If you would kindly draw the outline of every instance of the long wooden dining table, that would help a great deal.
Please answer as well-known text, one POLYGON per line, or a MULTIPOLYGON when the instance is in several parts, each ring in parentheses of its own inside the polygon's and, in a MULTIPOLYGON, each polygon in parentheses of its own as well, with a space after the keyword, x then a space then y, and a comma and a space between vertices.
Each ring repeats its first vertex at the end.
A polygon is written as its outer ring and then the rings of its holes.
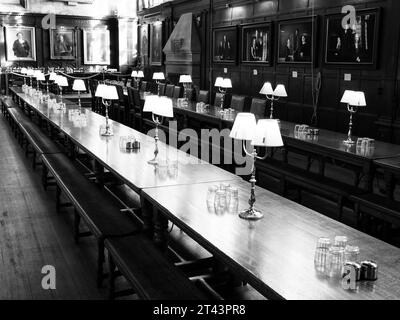
POLYGON ((218 215, 208 209, 206 203, 208 187, 225 183, 239 189, 239 209, 247 208, 250 189, 250 184, 230 173, 160 142, 160 159, 164 160, 161 169, 147 163, 153 157, 154 139, 113 121, 114 137, 102 137, 99 133, 99 126, 104 124, 105 118, 89 110, 82 110, 84 121, 75 121, 70 112, 78 109, 77 105, 70 104, 63 110, 49 107, 46 102, 41 103, 23 93, 19 87, 11 89, 28 108, 60 131, 77 146, 92 157, 134 190, 138 192, 142 198, 143 212, 147 226, 146 231, 153 235, 155 240, 168 242, 167 234, 168 220, 173 223, 211 253, 241 279, 246 282, 268 298, 279 299, 400 299, 400 249, 383 242, 261 188, 256 187, 257 207, 266 214, 263 220, 251 223, 240 219, 236 212, 218 215), (375 260, 379 265, 379 279, 374 282, 359 282, 355 290, 344 290, 339 279, 331 279, 316 272, 314 268, 314 253, 318 237, 347 236, 351 244, 359 246, 361 251, 361 259, 375 260), (120 137, 134 135, 141 143, 141 149, 136 152, 126 152, 120 145, 120 137))
MULTIPOLYGON (((352 170, 358 173, 355 179, 355 187, 360 183, 360 177, 364 176, 365 182, 364 189, 371 193, 373 189, 373 181, 375 170, 374 161, 376 160, 400 157, 400 145, 391 144, 381 141, 375 141, 375 146, 373 149, 365 150, 357 148, 356 144, 352 145, 345 144, 344 141, 348 138, 346 134, 324 129, 320 129, 318 135, 299 135, 295 133, 296 124, 291 122, 280 120, 281 133, 285 144, 286 151, 309 155, 318 161, 320 175, 325 176, 325 167, 327 160, 333 160, 348 166, 352 170)), ((210 105, 202 110, 197 107, 195 102, 190 102, 183 107, 179 105, 177 99, 173 99, 175 114, 183 116, 183 122, 182 127, 187 128, 189 119, 192 119, 201 124, 221 130, 225 128, 231 129, 237 114, 234 110, 221 112, 221 108, 210 105)), ((141 99, 144 100, 146 96, 145 92, 140 92, 141 99)), ((352 137, 355 141, 359 137, 352 137)))

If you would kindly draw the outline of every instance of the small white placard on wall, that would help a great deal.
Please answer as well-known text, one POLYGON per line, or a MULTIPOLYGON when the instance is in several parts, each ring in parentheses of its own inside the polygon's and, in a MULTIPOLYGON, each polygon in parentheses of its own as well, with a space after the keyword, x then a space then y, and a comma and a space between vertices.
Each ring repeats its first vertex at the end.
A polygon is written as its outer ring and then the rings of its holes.
POLYGON ((344 81, 351 81, 352 79, 352 75, 350 74, 344 74, 344 81))
POLYGON ((298 78, 298 72, 297 71, 293 71, 292 73, 292 77, 294 78, 298 78))
POLYGON ((228 69, 226 68, 224 68, 224 72, 225 74, 228 73, 228 69))
POLYGON ((258 75, 258 73, 257 69, 254 69, 253 71, 253 75, 256 76, 258 75))

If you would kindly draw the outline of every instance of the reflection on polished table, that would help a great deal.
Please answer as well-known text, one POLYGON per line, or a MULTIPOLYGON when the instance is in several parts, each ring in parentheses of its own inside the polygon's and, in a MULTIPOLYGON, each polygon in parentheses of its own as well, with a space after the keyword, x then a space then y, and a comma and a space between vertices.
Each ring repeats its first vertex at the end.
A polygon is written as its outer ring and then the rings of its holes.
MULTIPOLYGON (((211 184, 183 186, 150 189, 144 190, 144 197, 156 207, 168 219, 235 271, 246 281, 268 298, 277 299, 350 299, 400 299, 400 249, 394 247, 297 204, 261 188, 256 188, 257 206, 265 215, 265 219, 252 223, 239 219, 237 214, 218 215, 208 211, 206 201, 207 189, 211 184), (340 280, 332 280, 316 273, 314 266, 314 257, 316 241, 320 236, 333 238, 337 235, 348 236, 349 242, 360 247, 362 259, 372 259, 379 263, 379 279, 375 282, 359 282, 357 292, 342 289, 340 280)), ((236 181, 229 184, 239 189, 240 201, 239 209, 247 208, 249 184, 243 181, 236 181)), ((157 221, 158 225, 163 225, 163 221, 157 221)))
POLYGON ((146 162, 153 157, 154 139, 116 122, 112 121, 114 137, 102 137, 99 133, 99 125, 104 124, 105 118, 89 110, 81 110, 85 117, 85 122, 75 122, 69 112, 78 109, 76 105, 67 103, 65 111, 47 107, 47 103, 39 103, 23 93, 17 88, 12 88, 19 97, 34 112, 41 118, 57 128, 75 145, 91 156, 141 195, 145 220, 145 231, 154 234, 154 239, 159 243, 167 244, 167 233, 168 219, 210 252, 236 275, 248 283, 265 296, 274 299, 400 299, 400 250, 295 203, 261 188, 256 188, 257 201, 256 206, 266 214, 263 220, 252 223, 239 219, 235 213, 218 216, 207 209, 206 200, 208 187, 225 181, 239 189, 239 209, 247 208, 250 185, 236 176, 160 142, 160 159, 170 160, 157 168, 146 162), (313 260, 316 242, 319 237, 332 237, 343 234, 349 238, 349 242, 361 248, 361 259, 375 259, 379 265, 379 278, 377 282, 359 283, 358 291, 354 292, 344 290, 338 281, 329 280, 315 273, 313 260), (141 141, 141 149, 136 152, 127 152, 119 148, 119 137, 133 135, 141 141), (159 214, 153 217, 154 207, 159 214))

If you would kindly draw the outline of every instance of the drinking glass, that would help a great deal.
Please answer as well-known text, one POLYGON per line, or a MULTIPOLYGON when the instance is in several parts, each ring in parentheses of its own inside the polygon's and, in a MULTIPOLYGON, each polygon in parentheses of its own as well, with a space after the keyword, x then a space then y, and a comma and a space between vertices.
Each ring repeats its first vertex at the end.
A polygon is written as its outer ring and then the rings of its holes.
POLYGON ((207 205, 207 207, 209 211, 212 211, 214 208, 214 204, 216 192, 218 189, 218 187, 216 186, 211 186, 208 188, 207 197, 207 201, 206 199, 207 205))
POLYGON ((359 261, 359 256, 360 252, 359 247, 355 246, 347 246, 345 250, 345 262, 352 262, 354 263, 359 261))
POLYGON ((328 254, 331 246, 331 240, 328 238, 319 238, 318 240, 315 252, 314 261, 314 265, 317 272, 321 273, 325 273, 326 271, 328 254))
POLYGON ((337 277, 341 277, 343 275, 344 257, 344 248, 334 246, 329 249, 327 260, 327 269, 326 267, 327 276, 331 278, 337 277))
POLYGON ((335 247, 339 247, 345 249, 347 245, 348 239, 346 236, 336 236, 335 239, 334 245, 335 247))
POLYGON ((214 205, 215 213, 218 215, 223 215, 226 209, 226 192, 223 190, 217 190, 215 194, 214 205))
POLYGON ((300 137, 299 136, 301 125, 295 125, 294 132, 295 139, 296 138, 300 137))
POLYGON ((238 213, 239 207, 239 193, 237 188, 230 188, 231 194, 228 208, 228 212, 234 214, 238 213))

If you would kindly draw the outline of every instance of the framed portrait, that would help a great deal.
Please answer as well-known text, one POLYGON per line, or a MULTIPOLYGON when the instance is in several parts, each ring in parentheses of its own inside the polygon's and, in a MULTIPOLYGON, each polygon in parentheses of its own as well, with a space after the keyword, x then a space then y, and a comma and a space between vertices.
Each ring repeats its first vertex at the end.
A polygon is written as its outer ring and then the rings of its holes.
POLYGON ((345 15, 331 15, 326 17, 326 34, 325 59, 325 64, 329 65, 368 66, 376 67, 377 62, 380 9, 361 10, 356 12, 356 18, 354 22, 344 20, 345 15))
POLYGON ((84 56, 84 64, 91 65, 110 65, 110 34, 109 30, 105 29, 90 29, 88 30, 83 30, 84 56))
POLYGON ((237 25, 233 27, 229 27, 215 28, 213 31, 213 62, 215 63, 236 64, 238 59, 238 30, 237 25))
POLYGON ((76 57, 77 47, 76 34, 76 30, 72 28, 61 28, 57 29, 50 29, 50 58, 56 60, 74 60, 76 57))
POLYGON ((149 63, 149 25, 145 24, 144 24, 140 26, 139 27, 139 37, 140 49, 140 53, 141 61, 143 65, 148 65, 149 63))
POLYGON ((150 28, 150 65, 155 66, 161 66, 163 61, 163 53, 162 49, 163 37, 163 23, 161 22, 156 22, 152 24, 151 23, 150 28))
POLYGON ((34 27, 18 26, 5 26, 6 57, 7 61, 36 61, 36 50, 35 29, 34 27))
POLYGON ((283 21, 278 21, 278 63, 283 64, 311 64, 317 60, 316 55, 317 42, 316 39, 316 31, 318 28, 318 21, 317 17, 307 17, 303 18, 283 21))
POLYGON ((242 44, 242 52, 241 59, 242 63, 247 64, 251 64, 270 65, 272 61, 272 31, 271 33, 272 23, 262 23, 260 24, 243 25, 241 34, 242 44))

